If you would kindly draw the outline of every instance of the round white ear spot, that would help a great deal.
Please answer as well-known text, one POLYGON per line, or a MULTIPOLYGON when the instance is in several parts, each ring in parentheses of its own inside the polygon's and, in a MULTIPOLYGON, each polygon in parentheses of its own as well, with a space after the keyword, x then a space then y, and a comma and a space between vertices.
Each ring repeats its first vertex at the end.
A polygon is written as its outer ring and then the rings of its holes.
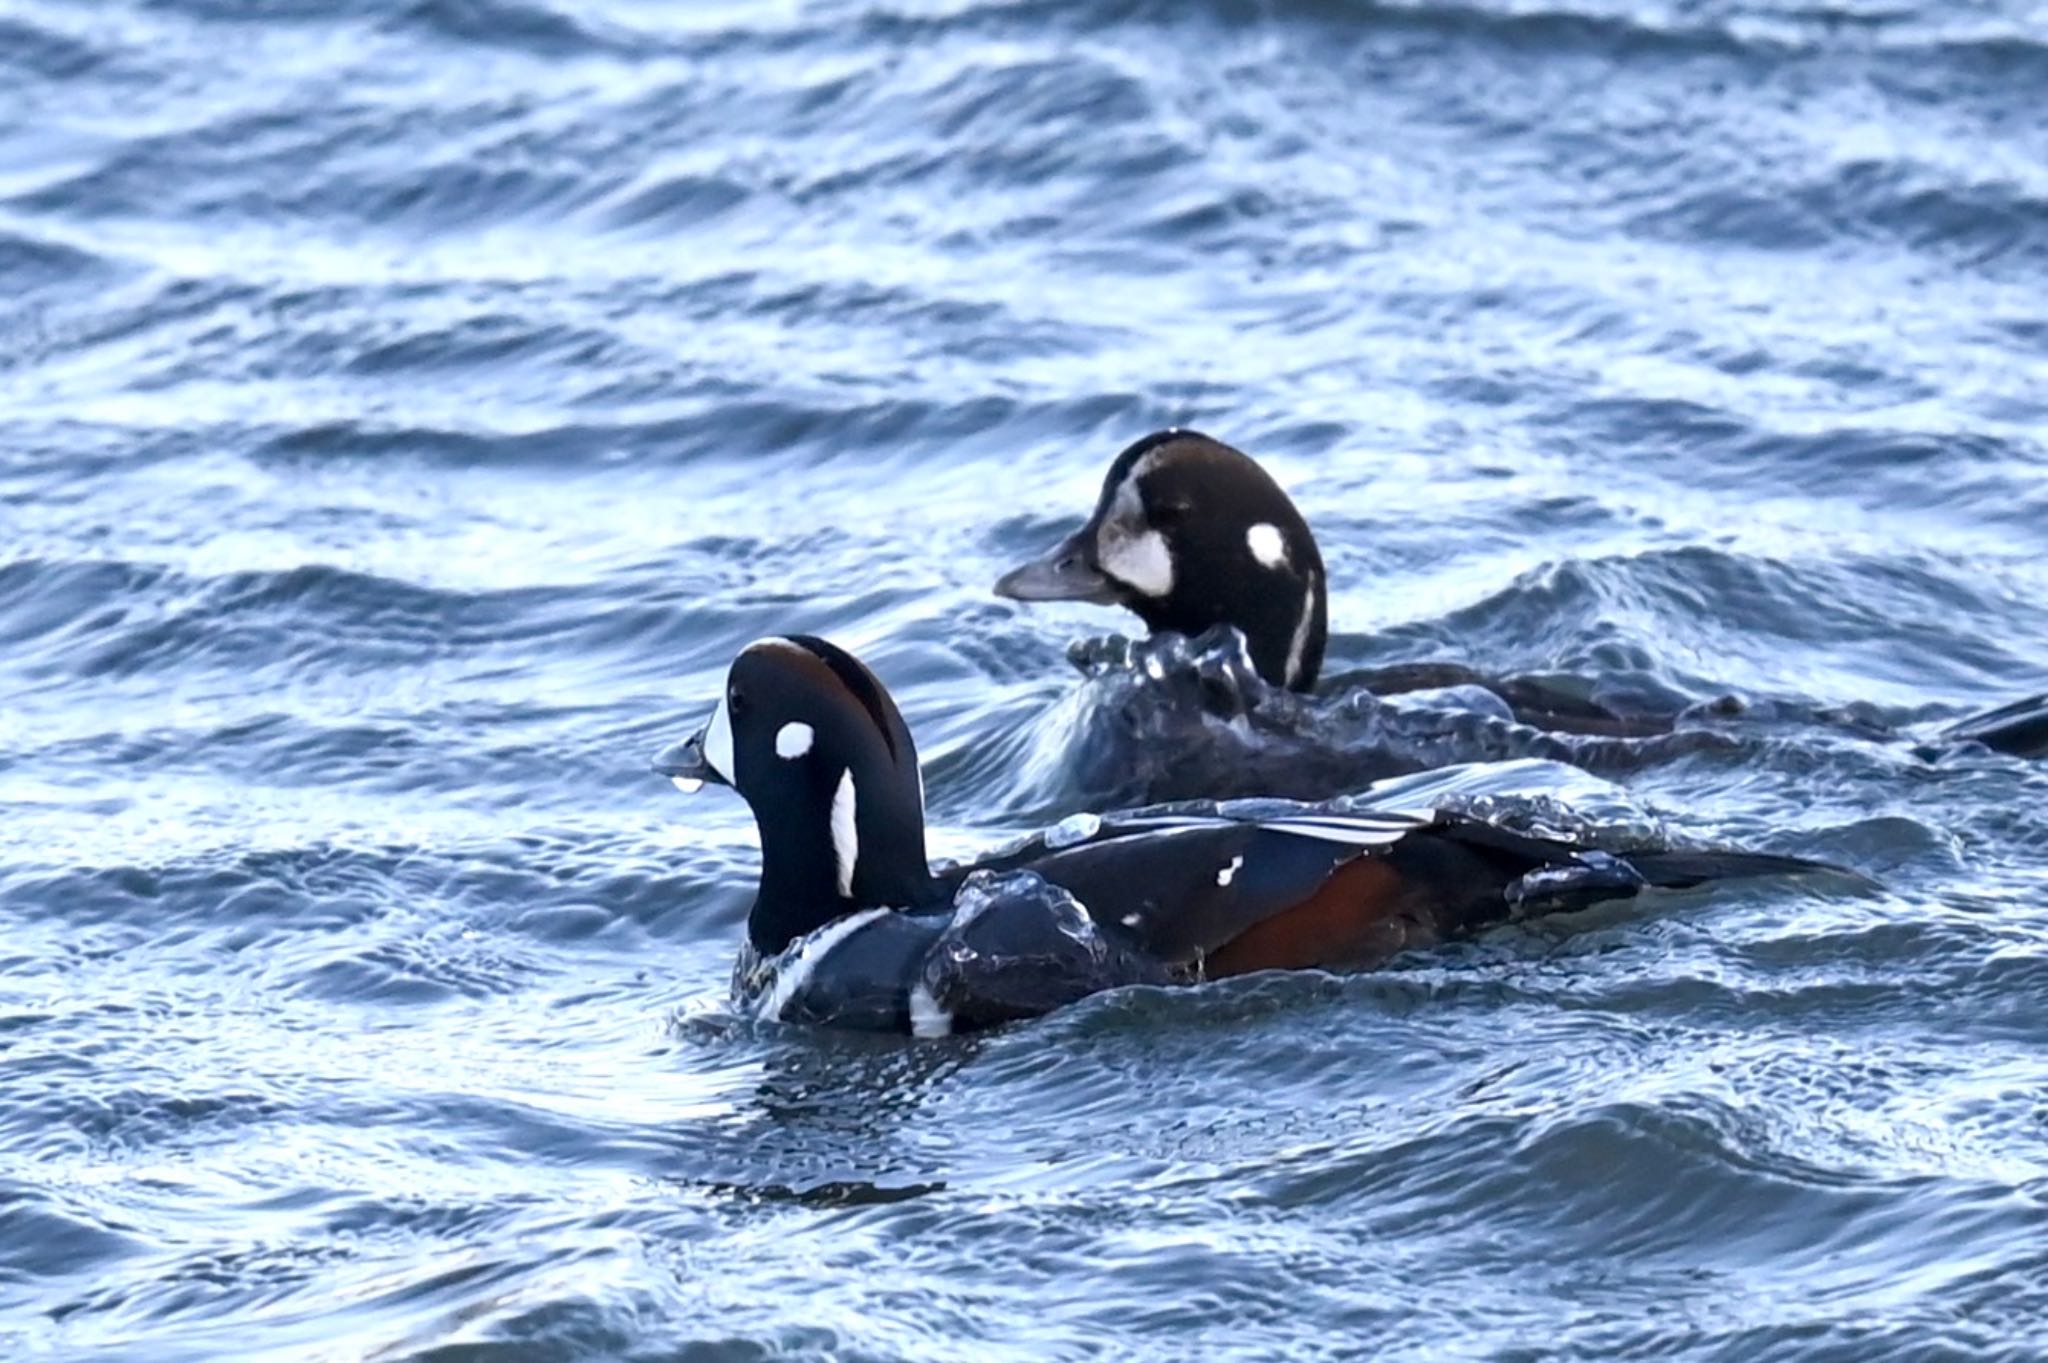
POLYGON ((1247 543, 1255 559, 1262 565, 1270 569, 1282 569, 1290 564, 1283 536, 1277 527, 1269 523, 1259 523, 1250 527, 1247 532, 1247 543))
POLYGON ((781 726, 776 735, 775 746, 778 756, 785 759, 794 759, 809 753, 815 737, 813 727, 801 722, 791 722, 781 726))

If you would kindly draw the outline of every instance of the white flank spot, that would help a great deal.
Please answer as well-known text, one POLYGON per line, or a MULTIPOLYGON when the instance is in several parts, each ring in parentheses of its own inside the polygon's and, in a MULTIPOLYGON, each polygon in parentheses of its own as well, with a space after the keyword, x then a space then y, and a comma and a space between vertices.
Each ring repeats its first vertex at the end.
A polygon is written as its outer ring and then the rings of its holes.
POLYGON ((835 857, 838 890, 842 896, 851 897, 859 849, 857 826, 857 795, 850 769, 844 773, 835 793, 831 809, 831 836, 835 857))
POLYGON ((1291 640, 1287 664, 1286 683, 1290 688, 1298 683, 1302 675, 1303 661, 1314 616, 1318 586, 1317 574, 1312 570, 1307 574, 1300 616, 1291 640))
POLYGON ((706 763, 729 784, 737 786, 734 771, 734 749, 732 728, 726 701, 723 696, 703 741, 703 752, 706 763))
POLYGON ((1121 919, 1122 926, 1134 928, 1140 925, 1141 919, 1141 914, 1136 912, 1124 915, 1121 919))
POLYGON ((1289 559, 1282 534, 1277 527, 1269 523, 1259 523, 1250 527, 1247 533, 1247 543, 1255 559, 1262 565, 1270 569, 1281 569, 1289 566, 1289 559))
POLYGON ((777 733, 775 746, 779 757, 792 760, 801 757, 810 751, 815 737, 813 727, 801 722, 791 722, 784 725, 777 733))
POLYGON ((771 988, 758 1005, 758 1016, 781 1021, 783 1011, 805 986, 825 956, 856 931, 879 917, 894 912, 886 908, 874 908, 850 915, 828 924, 794 943, 777 958, 776 974, 771 988))
POLYGON ((680 777, 670 777, 671 781, 675 788, 686 795, 697 793, 702 787, 704 783, 701 779, 680 777))
POLYGON ((911 989, 908 1001, 912 1035, 919 1038, 933 1039, 949 1036, 952 1030, 953 1015, 939 1004, 928 988, 921 982, 911 989))
POLYGON ((1232 858, 1229 864, 1219 870, 1216 876, 1216 882, 1218 886, 1229 886, 1233 881, 1238 870, 1242 868, 1244 861, 1244 856, 1240 855, 1232 858))

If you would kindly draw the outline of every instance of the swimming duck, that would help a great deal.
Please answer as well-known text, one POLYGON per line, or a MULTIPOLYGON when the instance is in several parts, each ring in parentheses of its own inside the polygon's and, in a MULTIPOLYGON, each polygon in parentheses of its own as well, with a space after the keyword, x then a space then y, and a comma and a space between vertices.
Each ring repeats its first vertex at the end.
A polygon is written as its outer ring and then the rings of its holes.
MULTIPOLYGON (((1018 601, 1079 601, 1122 606, 1138 615, 1153 633, 1169 631, 1192 638, 1218 625, 1233 626, 1244 636, 1254 669, 1268 684, 1301 692, 1316 688, 1327 640, 1327 581, 1319 551, 1305 519, 1270 475, 1246 454, 1201 432, 1173 427, 1146 436, 1119 453, 1106 475, 1093 513, 1082 527, 1047 553, 1002 575, 993 590, 1018 601)), ((1672 732, 1678 714, 1622 714, 1542 679, 1492 676, 1459 664, 1423 663, 1374 670, 1350 679, 1381 695, 1453 686, 1479 686, 1499 697, 1519 721, 1540 730, 1611 737, 1648 737, 1672 732)), ((2048 756, 2048 695, 1957 722, 1941 735, 1952 741, 1972 740, 2020 756, 2048 756)))
POLYGON ((1276 968, 1367 968, 1407 948, 1454 938, 1511 918, 1729 878, 1830 869, 1798 858, 1734 852, 1641 851, 1624 855, 1509 831, 1466 815, 1273 801, 1192 804, 1072 818, 1020 844, 968 863, 933 866, 926 857, 923 789, 915 743, 892 698, 870 670, 843 649, 816 637, 796 634, 753 642, 731 663, 720 702, 704 729, 658 756, 653 769, 689 792, 708 782, 731 786, 750 804, 760 835, 761 871, 732 985, 737 1005, 765 1018, 934 1037, 1042 1014, 1096 992, 1125 985, 1176 985, 1276 968))

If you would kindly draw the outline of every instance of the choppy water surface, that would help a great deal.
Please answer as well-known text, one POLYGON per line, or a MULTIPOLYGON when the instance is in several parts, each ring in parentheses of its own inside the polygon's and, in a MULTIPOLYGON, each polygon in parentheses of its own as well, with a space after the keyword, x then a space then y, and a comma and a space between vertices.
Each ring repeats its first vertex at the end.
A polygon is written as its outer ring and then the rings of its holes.
POLYGON ((28 1352, 138 1360, 1220 1357, 2031 1357, 2048 1346, 2048 780, 2042 765, 1769 717, 1839 704, 1905 735, 2048 683, 2048 10, 2032 0, 1132 4, 666 5, 647 0, 4 0, 0 35, 0 1333, 28 1352), (870 658, 922 736, 939 851, 963 853, 1067 810, 1097 787, 1065 742, 1089 717, 1066 644, 1126 623, 1091 609, 1016 610, 986 593, 998 570, 1077 522, 1117 447, 1167 422, 1202 425, 1268 460, 1320 530, 1334 583, 1332 667, 1440 657, 1760 703, 1730 741, 1595 767, 1678 833, 1842 859, 1887 882, 1875 896, 1778 885, 1625 908, 1420 956, 1372 978, 1266 978, 1185 994, 1116 996, 975 1042, 906 1046, 743 1026, 718 1008, 754 865, 747 814, 714 791, 687 803, 644 772, 649 753, 699 719, 734 648, 770 631, 828 632, 870 658))

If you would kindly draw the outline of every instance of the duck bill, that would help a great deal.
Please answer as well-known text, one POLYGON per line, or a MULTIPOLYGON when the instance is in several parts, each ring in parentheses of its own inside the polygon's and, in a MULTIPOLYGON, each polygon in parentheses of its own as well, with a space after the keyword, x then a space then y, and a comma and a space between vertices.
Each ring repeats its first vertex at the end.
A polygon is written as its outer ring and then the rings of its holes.
POLYGON ((686 794, 693 794, 707 784, 729 784, 706 758, 704 749, 705 731, 701 730, 689 738, 664 750, 655 757, 651 767, 654 772, 669 779, 676 788, 686 794))
POLYGON ((994 585, 996 595, 1023 602, 1074 601, 1116 605, 1120 599, 1116 584, 1091 563, 1086 548, 1093 529, 1085 527, 1041 557, 1028 562, 1003 575, 994 585))

